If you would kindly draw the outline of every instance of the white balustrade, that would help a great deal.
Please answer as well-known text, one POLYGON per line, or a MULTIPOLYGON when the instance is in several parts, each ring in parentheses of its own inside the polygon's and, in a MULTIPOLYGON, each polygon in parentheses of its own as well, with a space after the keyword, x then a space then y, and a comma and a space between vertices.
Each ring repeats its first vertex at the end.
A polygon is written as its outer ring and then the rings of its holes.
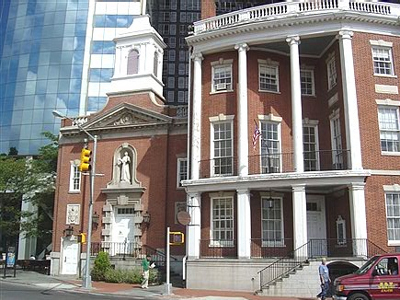
POLYGON ((320 11, 321 14, 330 14, 334 11, 353 11, 377 15, 394 16, 396 19, 400 14, 400 7, 394 4, 377 2, 364 2, 364 0, 313 0, 315 1, 290 2, 271 4, 253 7, 233 12, 199 21, 194 23, 194 35, 207 31, 212 31, 228 27, 232 25, 236 25, 253 21, 268 20, 275 17, 281 17, 286 15, 301 14, 312 12, 320 11))

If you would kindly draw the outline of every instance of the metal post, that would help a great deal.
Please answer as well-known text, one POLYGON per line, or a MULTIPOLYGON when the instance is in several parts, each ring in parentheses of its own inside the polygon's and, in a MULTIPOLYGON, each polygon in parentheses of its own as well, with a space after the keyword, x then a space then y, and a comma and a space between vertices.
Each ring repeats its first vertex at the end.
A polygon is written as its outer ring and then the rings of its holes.
POLYGON ((166 246, 166 276, 165 293, 166 295, 170 295, 171 293, 170 274, 170 227, 167 227, 166 246))
POLYGON ((92 137, 94 142, 93 151, 93 160, 92 167, 90 173, 90 190, 89 205, 88 228, 87 238, 86 257, 85 272, 83 277, 82 286, 83 288, 90 289, 92 288, 91 284, 90 265, 91 246, 92 224, 93 205, 94 191, 94 177, 96 174, 96 164, 97 142, 97 135, 92 136, 87 133, 90 137, 92 137))

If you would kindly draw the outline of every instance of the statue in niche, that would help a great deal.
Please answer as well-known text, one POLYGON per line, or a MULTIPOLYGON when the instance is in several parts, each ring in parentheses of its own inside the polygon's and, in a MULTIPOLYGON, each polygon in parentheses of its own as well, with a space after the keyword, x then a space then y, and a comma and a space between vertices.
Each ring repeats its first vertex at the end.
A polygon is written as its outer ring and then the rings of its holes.
POLYGON ((131 172, 130 170, 131 160, 127 151, 126 152, 125 150, 124 155, 122 158, 118 158, 118 162, 117 163, 120 168, 120 182, 125 182, 130 183, 131 181, 131 172))

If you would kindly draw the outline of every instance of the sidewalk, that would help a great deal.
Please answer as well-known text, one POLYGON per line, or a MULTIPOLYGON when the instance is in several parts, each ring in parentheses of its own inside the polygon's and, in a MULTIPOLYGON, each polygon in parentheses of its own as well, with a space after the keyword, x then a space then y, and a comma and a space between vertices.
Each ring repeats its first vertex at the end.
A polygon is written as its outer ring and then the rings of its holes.
POLYGON ((72 292, 115 295, 135 297, 156 298, 174 299, 207 300, 293 300, 308 300, 313 298, 274 297, 258 296, 248 292, 217 291, 209 290, 198 290, 178 288, 172 288, 172 295, 165 295, 165 285, 149 286, 149 289, 144 290, 140 288, 140 285, 107 283, 105 282, 92 282, 92 290, 82 288, 82 281, 77 279, 76 276, 49 276, 35 272, 18 270, 15 278, 9 276, 14 275, 10 269, 4 279, 2 273, 0 280, 22 284, 32 285, 46 289, 67 290, 72 292))

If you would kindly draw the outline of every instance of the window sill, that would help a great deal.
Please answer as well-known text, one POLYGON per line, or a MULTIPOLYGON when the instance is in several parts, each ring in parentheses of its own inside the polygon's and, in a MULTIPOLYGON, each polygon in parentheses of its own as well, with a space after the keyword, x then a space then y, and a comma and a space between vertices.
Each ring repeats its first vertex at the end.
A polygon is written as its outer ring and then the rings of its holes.
POLYGON ((235 246, 233 242, 232 240, 232 242, 218 243, 216 242, 209 244, 209 248, 234 248, 235 246))
POLYGON ((397 75, 383 74, 375 74, 373 75, 377 77, 392 78, 397 78, 397 75))
POLYGON ((285 242, 262 242, 262 247, 265 248, 283 248, 287 246, 283 243, 285 242))
POLYGON ((327 91, 328 93, 332 91, 337 85, 337 83, 335 84, 330 87, 328 87, 327 91))
POLYGON ((71 190, 67 193, 72 194, 79 194, 80 192, 80 190, 71 190))
POLYGON ((265 90, 263 90, 259 89, 258 92, 263 93, 268 93, 277 94, 281 94, 281 92, 279 91, 265 90))
POLYGON ((386 156, 400 156, 400 152, 395 152, 383 151, 382 150, 381 155, 386 156))
POLYGON ((227 93, 232 92, 234 92, 234 90, 232 89, 228 90, 215 91, 211 91, 210 94, 210 95, 219 94, 227 93))
POLYGON ((301 94, 301 97, 311 97, 316 98, 316 95, 314 94, 301 94))
POLYGON ((388 241, 388 246, 400 246, 400 241, 388 241))

